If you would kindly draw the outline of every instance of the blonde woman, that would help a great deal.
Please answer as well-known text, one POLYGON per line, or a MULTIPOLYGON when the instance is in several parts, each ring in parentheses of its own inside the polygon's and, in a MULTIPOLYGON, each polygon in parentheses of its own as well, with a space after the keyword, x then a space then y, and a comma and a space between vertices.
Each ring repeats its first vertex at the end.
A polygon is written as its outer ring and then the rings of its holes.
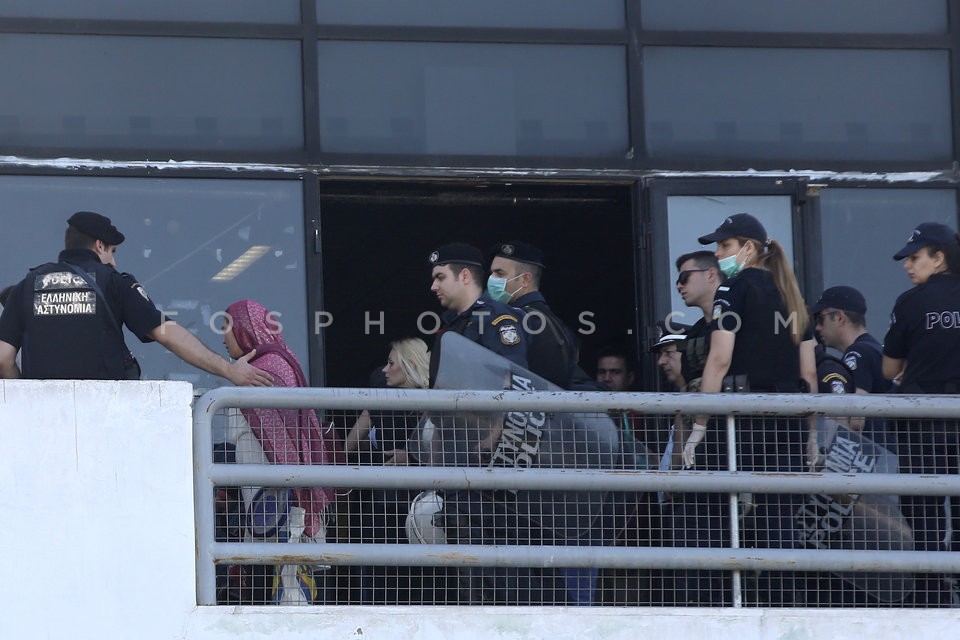
MULTIPOLYGON (((384 455, 404 448, 409 432, 417 427, 419 414, 415 412, 378 412, 373 415, 365 410, 361 414, 348 433, 345 440, 345 448, 348 454, 359 451, 370 453, 370 460, 376 462, 384 462, 384 455)), ((386 364, 382 369, 386 379, 387 386, 393 388, 415 388, 424 389, 428 387, 429 354, 426 343, 418 338, 404 338, 391 342, 386 364)))
MULTIPOLYGON (((385 411, 364 411, 356 421, 345 439, 345 448, 349 456, 363 464, 383 464, 405 454, 406 440, 417 428, 421 413, 414 411, 385 411)), ((351 537, 354 541, 385 544, 407 543, 405 524, 410 503, 417 491, 405 489, 378 488, 354 491, 352 495, 359 517, 359 529, 354 529, 351 537)), ((360 567, 360 601, 365 604, 401 604, 430 602, 419 588, 422 572, 419 568, 401 567, 360 567)), ((391 343, 386 365, 382 368, 388 388, 423 389, 428 387, 429 356, 426 343, 418 338, 404 338, 391 343)))

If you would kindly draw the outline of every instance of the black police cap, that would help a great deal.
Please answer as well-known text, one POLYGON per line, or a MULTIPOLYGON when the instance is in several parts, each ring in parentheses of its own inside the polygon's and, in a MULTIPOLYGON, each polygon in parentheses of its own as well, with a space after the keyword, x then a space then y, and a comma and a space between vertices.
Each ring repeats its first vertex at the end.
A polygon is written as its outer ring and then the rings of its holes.
POLYGON ((535 246, 531 244, 519 241, 509 241, 495 246, 491 252, 494 257, 503 257, 512 260, 524 263, 531 264, 544 268, 543 254, 541 250, 535 246))
POLYGON ((926 222, 919 225, 915 228, 904 247, 893 256, 894 260, 901 260, 911 255, 920 249, 933 245, 949 246, 958 244, 956 233, 947 225, 931 222, 926 222))
POLYGON ((753 216, 747 213, 737 213, 725 219, 723 223, 712 233, 698 238, 700 244, 704 245, 716 242, 721 242, 732 237, 743 237, 758 241, 761 245, 765 245, 768 239, 767 232, 761 223, 753 216))
POLYGON ((104 243, 108 245, 119 245, 125 240, 125 236, 112 224, 110 219, 98 213, 87 211, 80 211, 73 214, 67 221, 69 225, 73 227, 78 231, 104 243))
POLYGON ((437 266, 454 263, 483 267, 483 256, 481 251, 477 248, 466 243, 456 242, 441 246, 429 254, 428 260, 431 265, 437 266))
POLYGON ((867 310, 866 302, 864 297, 857 289, 847 286, 836 286, 827 289, 823 292, 815 304, 812 310, 813 315, 819 313, 825 309, 829 308, 865 314, 867 310))

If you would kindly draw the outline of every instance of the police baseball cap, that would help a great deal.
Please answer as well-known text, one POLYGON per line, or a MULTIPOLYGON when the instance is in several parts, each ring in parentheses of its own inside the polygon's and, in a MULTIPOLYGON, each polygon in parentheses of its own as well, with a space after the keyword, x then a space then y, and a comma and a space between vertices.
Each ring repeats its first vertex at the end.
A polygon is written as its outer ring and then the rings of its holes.
POLYGON ((700 244, 704 245, 725 240, 734 237, 743 237, 755 240, 765 245, 768 239, 767 232, 761 223, 753 216, 747 213, 737 213, 727 218, 714 232, 698 238, 700 244))
POLYGON ((649 349, 650 353, 655 353, 665 346, 682 342, 687 339, 686 332, 691 328, 687 325, 671 322, 658 322, 657 327, 657 338, 651 345, 649 349))
POLYGON ((847 286, 836 286, 827 289, 823 292, 815 304, 812 310, 812 314, 817 314, 824 310, 829 308, 865 314, 867 310, 866 302, 864 297, 857 289, 847 286))
POLYGON ((492 257, 502 257, 524 263, 545 267, 543 259, 543 254, 541 250, 535 246, 531 244, 519 241, 510 241, 493 246, 491 251, 492 257))
POLYGON ((87 211, 80 211, 73 214, 67 221, 69 225, 73 227, 78 231, 104 243, 108 245, 119 245, 125 240, 125 236, 112 224, 110 219, 98 213, 87 211))
POLYGON ((428 258, 429 263, 434 266, 438 266, 453 263, 477 266, 483 268, 483 255, 480 249, 466 243, 457 242, 444 245, 432 251, 428 258))
POLYGON ((949 227, 943 224, 931 222, 926 222, 919 225, 914 229, 905 246, 893 256, 893 260, 901 260, 921 249, 934 244, 945 246, 958 244, 956 233, 949 227))

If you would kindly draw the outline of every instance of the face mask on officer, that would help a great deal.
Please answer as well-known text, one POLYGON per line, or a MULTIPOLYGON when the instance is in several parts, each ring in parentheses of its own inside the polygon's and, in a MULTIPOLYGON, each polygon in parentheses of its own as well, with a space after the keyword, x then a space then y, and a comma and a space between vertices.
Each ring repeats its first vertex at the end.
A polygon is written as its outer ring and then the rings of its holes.
POLYGON ((737 258, 746 246, 745 243, 736 254, 720 259, 718 262, 720 269, 728 278, 731 278, 738 274, 743 268, 745 263, 738 263, 737 258))
POLYGON ((490 296, 496 301, 506 303, 518 292, 509 293, 506 289, 507 282, 520 278, 522 274, 509 279, 490 275, 487 282, 487 288, 490 296))

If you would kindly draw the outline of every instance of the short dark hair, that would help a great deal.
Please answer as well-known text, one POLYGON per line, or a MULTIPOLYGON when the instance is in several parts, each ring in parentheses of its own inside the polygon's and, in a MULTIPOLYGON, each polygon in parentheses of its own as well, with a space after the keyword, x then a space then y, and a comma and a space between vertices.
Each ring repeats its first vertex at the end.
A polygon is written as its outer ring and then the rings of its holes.
POLYGON ((637 368, 637 362, 636 358, 629 349, 624 346, 618 345, 604 345, 597 351, 596 358, 597 364, 603 358, 613 357, 622 359, 627 372, 636 372, 637 368))
POLYGON ((859 326, 866 327, 866 319, 865 314, 859 312, 853 311, 843 310, 843 312, 853 325, 859 326))
POLYGON ((675 265, 678 272, 684 263, 692 260, 698 269, 706 269, 715 268, 722 282, 726 278, 720 269, 718 259, 714 253, 706 250, 700 250, 684 254, 677 258, 675 265))
POLYGON ((82 249, 92 249, 96 242, 95 238, 80 231, 71 225, 68 225, 65 232, 64 247, 69 250, 82 249))
POLYGON ((539 289, 543 271, 543 267, 535 264, 518 261, 517 275, 527 272, 531 274, 534 287, 539 289))
POLYGON ((461 263, 451 262, 441 266, 448 266, 456 278, 463 269, 469 270, 475 282, 481 289, 484 287, 485 277, 482 267, 476 265, 461 263))

